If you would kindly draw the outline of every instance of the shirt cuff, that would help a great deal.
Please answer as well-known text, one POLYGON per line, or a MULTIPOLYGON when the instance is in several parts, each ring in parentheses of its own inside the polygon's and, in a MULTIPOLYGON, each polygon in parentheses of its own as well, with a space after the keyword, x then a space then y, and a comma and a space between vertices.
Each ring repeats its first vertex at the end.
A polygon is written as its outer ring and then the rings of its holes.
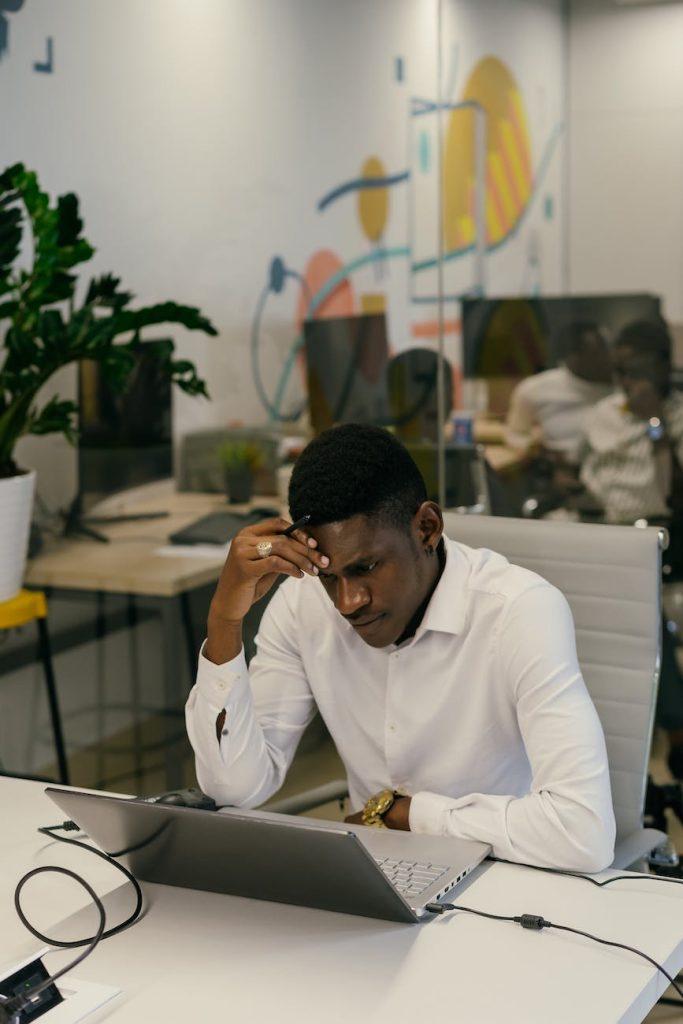
POLYGON ((411 832, 433 835, 446 835, 446 820, 448 812, 453 809, 454 802, 452 798, 432 793, 424 790, 414 795, 411 800, 409 812, 409 824, 411 832))
POLYGON ((243 648, 235 658, 228 662, 218 665, 208 660, 204 655, 205 640, 199 652, 198 670, 196 683, 197 689, 203 698, 210 704, 220 709, 224 708, 233 692, 241 685, 247 685, 249 678, 248 670, 243 648))

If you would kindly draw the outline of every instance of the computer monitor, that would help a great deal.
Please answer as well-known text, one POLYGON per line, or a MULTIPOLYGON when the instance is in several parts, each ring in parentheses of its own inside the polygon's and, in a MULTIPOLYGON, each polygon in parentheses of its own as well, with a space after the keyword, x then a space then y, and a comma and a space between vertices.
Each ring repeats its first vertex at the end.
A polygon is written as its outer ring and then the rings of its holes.
POLYGON ((118 392, 104 377, 100 364, 89 359, 79 362, 78 388, 80 419, 80 435, 78 444, 79 510, 85 512, 108 495, 172 476, 173 463, 171 413, 171 382, 164 364, 169 352, 169 340, 141 341, 135 354, 135 366, 123 390, 118 392))
POLYGON ((439 364, 440 358, 443 365, 442 379, 444 420, 449 415, 453 404, 452 368, 449 362, 432 349, 422 348, 410 348, 392 357, 387 367, 387 376, 391 421, 397 437, 404 442, 429 440, 436 444, 438 440, 440 407, 438 398, 439 364))
POLYGON ((557 338, 562 328, 572 322, 593 322, 603 329, 611 340, 628 323, 637 320, 658 320, 661 316, 659 297, 647 293, 535 297, 471 298, 462 300, 463 358, 463 376, 471 378, 521 378, 558 365, 557 338))
POLYGON ((362 314, 357 316, 306 320, 304 326, 308 394, 311 424, 316 434, 336 424, 353 422, 387 426, 391 421, 386 369, 389 359, 385 314, 362 314))

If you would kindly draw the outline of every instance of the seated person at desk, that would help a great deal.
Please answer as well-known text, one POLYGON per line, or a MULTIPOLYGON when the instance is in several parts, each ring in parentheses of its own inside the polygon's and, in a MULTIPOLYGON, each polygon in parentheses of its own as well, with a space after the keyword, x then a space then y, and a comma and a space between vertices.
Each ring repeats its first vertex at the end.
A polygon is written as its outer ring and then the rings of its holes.
POLYGON ((671 338, 665 325, 640 320, 625 327, 618 336, 614 348, 614 373, 619 390, 598 404, 585 419, 586 444, 581 473, 582 482, 603 507, 607 521, 618 523, 632 523, 640 517, 662 522, 683 514, 683 497, 681 463, 683 456, 683 396, 671 389, 671 338))
POLYGON ((612 369, 608 347, 597 324, 587 321, 570 323, 560 331, 557 342, 558 355, 562 365, 521 380, 513 392, 505 430, 506 443, 511 447, 535 454, 543 450, 556 462, 577 465, 583 434, 583 420, 588 410, 612 392, 612 369))
MULTIPOLYGON (((586 419, 586 450, 580 477, 590 494, 604 510, 605 517, 609 522, 629 524, 644 518, 654 525, 666 525, 670 535, 669 547, 664 554, 666 581, 683 575, 683 537, 681 529, 683 510, 683 396, 671 389, 671 338, 665 325, 642 321, 626 326, 616 340, 614 351, 615 374, 620 390, 599 404, 586 419)), ((667 627, 663 631, 662 661, 656 721, 669 733, 670 750, 668 761, 671 772, 676 778, 683 779, 683 679, 677 664, 673 639, 667 627)))
POLYGON ((573 620, 564 596, 546 581, 489 550, 475 550, 444 537, 441 508, 427 499, 424 481, 405 448, 387 430, 352 424, 326 431, 308 445, 293 468, 289 496, 292 518, 311 517, 305 528, 286 538, 287 521, 278 518, 245 529, 235 538, 212 601, 197 681, 187 701, 186 716, 200 787, 220 805, 259 806, 281 787, 303 732, 318 706, 347 769, 353 822, 363 821, 362 808, 377 791, 391 790, 394 798, 382 821, 391 828, 485 841, 499 857, 583 871, 597 871, 612 863, 615 831, 604 737, 577 663, 573 620), (276 592, 264 614, 257 642, 258 652, 247 671, 242 648, 242 622, 252 604, 269 590, 279 573, 290 576, 276 592))

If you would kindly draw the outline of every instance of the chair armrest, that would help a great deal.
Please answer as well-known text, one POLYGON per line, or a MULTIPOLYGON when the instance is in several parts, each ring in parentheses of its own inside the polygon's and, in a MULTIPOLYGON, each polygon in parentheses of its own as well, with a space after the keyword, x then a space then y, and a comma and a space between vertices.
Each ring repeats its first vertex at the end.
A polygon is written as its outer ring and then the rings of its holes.
POLYGON ((615 849, 615 856, 610 868, 617 869, 626 869, 640 860, 648 857, 652 850, 667 839, 666 833, 650 828, 643 828, 618 840, 615 849))
POLYGON ((310 790, 268 804, 267 808, 269 812, 288 814, 302 814, 311 809, 332 801, 345 799, 348 795, 348 784, 346 780, 336 780, 310 790))

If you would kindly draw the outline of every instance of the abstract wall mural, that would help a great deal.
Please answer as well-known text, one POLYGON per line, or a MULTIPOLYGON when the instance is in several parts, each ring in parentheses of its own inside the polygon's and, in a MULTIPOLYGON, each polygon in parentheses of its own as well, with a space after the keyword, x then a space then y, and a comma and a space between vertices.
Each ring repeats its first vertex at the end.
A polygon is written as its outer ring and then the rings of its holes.
MULTIPOLYGON (((414 344, 427 344, 438 337, 437 305, 438 223, 437 189, 442 185, 444 297, 449 306, 443 329, 452 339, 460 336, 459 299, 487 293, 491 259, 497 252, 516 245, 520 228, 536 204, 540 218, 551 219, 556 200, 552 193, 542 194, 548 171, 557 153, 563 125, 558 120, 534 146, 525 98, 511 68, 498 56, 486 55, 474 63, 457 95, 456 49, 448 75, 454 98, 438 102, 423 96, 411 96, 405 124, 410 158, 408 167, 389 168, 378 154, 369 155, 355 173, 326 191, 314 204, 319 216, 344 203, 349 217, 355 216, 349 197, 355 197, 355 214, 364 244, 361 250, 345 256, 326 248, 314 252, 301 270, 289 266, 285 254, 274 255, 253 318, 251 336, 252 365, 261 403, 272 421, 295 421, 303 410, 300 400, 294 408, 285 409, 285 395, 303 346, 302 323, 305 318, 348 316, 357 313, 390 312, 385 284, 392 263, 408 264, 408 288, 403 300, 414 344), (288 282, 299 290, 291 344, 272 395, 265 393, 259 367, 259 346, 267 307, 276 302, 288 282), (403 244, 386 245, 385 240, 399 193, 407 188, 410 213, 403 244), (372 268, 373 289, 359 287, 353 279, 372 268), (439 167, 437 129, 442 120, 442 159, 439 167)), ((539 261, 533 234, 516 255, 521 268, 539 261)))

